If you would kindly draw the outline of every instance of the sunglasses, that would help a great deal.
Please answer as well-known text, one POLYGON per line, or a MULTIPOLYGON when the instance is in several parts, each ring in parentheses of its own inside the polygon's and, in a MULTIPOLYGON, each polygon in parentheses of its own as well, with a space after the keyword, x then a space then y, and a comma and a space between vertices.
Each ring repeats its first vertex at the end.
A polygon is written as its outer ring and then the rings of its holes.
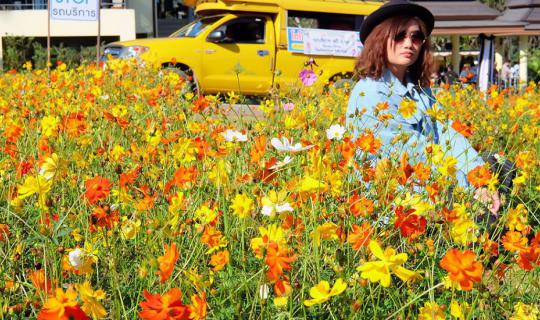
POLYGON ((395 35, 394 40, 396 43, 400 43, 404 41, 408 37, 415 46, 419 46, 423 44, 426 40, 426 36, 420 31, 411 32, 409 35, 404 31, 401 32, 395 35))

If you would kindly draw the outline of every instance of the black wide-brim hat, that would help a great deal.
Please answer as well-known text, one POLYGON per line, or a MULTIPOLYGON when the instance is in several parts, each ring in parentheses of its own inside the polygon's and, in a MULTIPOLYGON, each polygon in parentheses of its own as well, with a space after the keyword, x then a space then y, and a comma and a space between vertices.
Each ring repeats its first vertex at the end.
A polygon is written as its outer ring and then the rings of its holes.
POLYGON ((406 0, 391 0, 366 17, 361 27, 360 34, 360 38, 363 44, 375 27, 386 19, 396 16, 406 16, 417 17, 425 23, 428 33, 426 36, 430 35, 434 27, 435 20, 433 14, 426 8, 420 5, 412 3, 406 0))

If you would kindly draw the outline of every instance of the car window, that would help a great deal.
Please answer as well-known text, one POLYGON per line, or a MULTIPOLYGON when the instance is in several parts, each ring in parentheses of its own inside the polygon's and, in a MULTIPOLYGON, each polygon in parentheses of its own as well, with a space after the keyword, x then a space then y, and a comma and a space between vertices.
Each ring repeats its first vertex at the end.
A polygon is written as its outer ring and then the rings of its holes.
POLYGON ((263 17, 242 17, 227 22, 216 29, 215 31, 221 31, 224 33, 225 37, 221 43, 233 43, 256 44, 265 43, 265 25, 266 19, 263 17))
POLYGON ((298 11, 288 11, 287 27, 323 29, 352 31, 359 31, 363 20, 363 16, 344 14, 323 13, 298 11))
POLYGON ((197 19, 170 35, 170 37, 196 37, 201 33, 207 28, 212 25, 224 16, 211 16, 213 17, 208 17, 197 19))

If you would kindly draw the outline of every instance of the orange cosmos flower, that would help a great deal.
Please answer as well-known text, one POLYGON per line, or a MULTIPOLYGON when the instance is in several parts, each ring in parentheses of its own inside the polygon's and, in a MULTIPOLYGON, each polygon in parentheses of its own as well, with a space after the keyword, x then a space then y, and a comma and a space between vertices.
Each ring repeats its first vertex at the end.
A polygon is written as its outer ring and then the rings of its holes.
POLYGON ((353 249, 358 250, 362 247, 368 247, 369 243, 372 233, 372 227, 368 222, 364 222, 361 227, 355 224, 352 227, 353 231, 348 234, 347 242, 352 245, 353 249))
POLYGON ((472 136, 473 132, 473 130, 472 125, 463 123, 461 121, 457 120, 454 120, 452 124, 452 128, 456 131, 462 134, 463 136, 468 137, 472 136))
POLYGON ((261 136, 254 139, 254 143, 252 148, 250 152, 251 157, 249 161, 253 163, 257 163, 262 157, 265 153, 266 149, 267 140, 266 136, 261 136))
POLYGON ((357 138, 356 142, 359 148, 364 151, 373 154, 375 154, 381 146, 382 145, 381 140, 377 138, 378 139, 375 138, 372 132, 368 131, 367 133, 363 133, 357 138))
POLYGON ((415 175, 418 180, 422 183, 426 181, 430 178, 431 174, 431 168, 423 163, 421 162, 420 162, 415 165, 414 166, 413 170, 415 175))
POLYGON ((505 249, 511 252, 516 252, 526 250, 528 239, 521 234, 520 232, 514 231, 509 231, 501 238, 501 242, 502 242, 505 249))
POLYGON ((137 178, 142 170, 142 166, 137 166, 137 167, 127 172, 123 173, 120 174, 119 183, 120 187, 127 187, 132 184, 134 184, 137 178))
POLYGON ((5 129, 4 133, 4 137, 6 137, 6 141, 12 143, 16 143, 18 139, 22 136, 23 132, 22 128, 16 125, 10 125, 5 129))
POLYGON ((214 271, 218 271, 222 270, 229 261, 229 251, 227 250, 223 250, 225 251, 222 251, 212 255, 210 261, 210 265, 212 265, 214 271))
POLYGON ((203 293, 199 295, 193 295, 191 296, 191 300, 192 304, 189 307, 189 318, 193 320, 202 320, 206 318, 207 314, 207 308, 206 295, 207 294, 203 293))
POLYGON ((76 300, 78 293, 70 286, 65 293, 60 287, 55 290, 55 295, 49 296, 48 300, 45 303, 37 318, 39 320, 83 320, 90 319, 81 309, 76 300))
POLYGON ((292 268, 291 264, 297 259, 297 255, 291 255, 291 251, 283 248, 273 241, 269 243, 267 249, 267 253, 265 261, 270 270, 267 272, 267 276, 270 281, 277 281, 284 272, 284 270, 291 270, 292 268))
POLYGON ((351 197, 350 197, 348 202, 349 204, 349 211, 356 217, 361 216, 366 217, 370 215, 374 212, 374 203, 372 200, 368 199, 364 196, 360 196, 356 194, 355 194, 351 197))
POLYGON ((86 181, 85 184, 86 190, 84 194, 90 204, 92 204, 100 200, 105 198, 109 195, 112 184, 109 180, 100 176, 96 177, 86 181))
POLYGON ((139 313, 139 317, 144 320, 188 320, 190 313, 188 307, 184 305, 181 300, 181 292, 179 288, 172 288, 164 295, 157 294, 153 295, 146 290, 144 292, 145 301, 141 302, 140 305, 142 309, 139 313))
POLYGON ((213 248, 220 246, 223 242, 223 237, 221 231, 217 230, 215 227, 211 226, 206 226, 201 237, 201 242, 202 242, 207 245, 210 249, 213 248))
POLYGON ((5 224, 0 224, 0 241, 4 241, 6 239, 10 236, 9 226, 5 224))
POLYGON ((191 167, 187 168, 183 167, 179 167, 175 172, 172 179, 168 182, 167 183, 165 187, 165 193, 169 193, 170 190, 173 186, 182 187, 186 184, 195 180, 197 176, 197 172, 195 167, 191 167))
POLYGON ((117 222, 119 221, 119 217, 118 210, 113 210, 107 205, 103 205, 105 206, 100 206, 93 208, 92 214, 90 216, 90 231, 92 232, 96 231, 99 227, 108 229, 112 229, 117 222))
POLYGON ((455 248, 449 250, 441 260, 439 265, 448 272, 451 280, 455 282, 458 282, 463 290, 467 291, 471 290, 474 282, 478 282, 481 280, 483 269, 482 264, 476 260, 476 255, 470 250, 461 251, 455 248))
POLYGON ((398 177, 398 182, 403 185, 407 182, 410 177, 414 172, 414 170, 412 166, 408 163, 408 155, 405 151, 402 155, 400 163, 400 173, 398 177))
POLYGON ((517 262, 521 269, 526 270, 524 271, 529 271, 533 270, 534 266, 533 264, 540 265, 540 247, 537 246, 539 245, 530 245, 532 246, 526 248, 523 250, 519 252, 519 256, 517 258, 517 262))
POLYGON ((157 258, 159 265, 159 269, 157 273, 160 277, 160 282, 163 283, 170 277, 173 271, 175 264, 179 257, 179 253, 177 249, 176 243, 174 243, 170 246, 164 243, 164 248, 165 252, 164 255, 157 258))
POLYGON ((475 188, 479 188, 487 185, 489 182, 492 176, 490 170, 484 166, 477 166, 467 174, 467 179, 471 185, 475 187, 475 188))
POLYGON ((191 108, 193 112, 198 113, 204 110, 205 109, 209 106, 209 102, 203 95, 199 96, 197 100, 192 104, 192 108, 191 108))
POLYGON ((350 140, 351 139, 347 137, 343 139, 343 141, 340 146, 340 152, 346 162, 347 162, 351 159, 352 159, 356 152, 356 148, 354 143, 350 140))
POLYGON ((78 112, 80 113, 73 113, 64 118, 62 123, 63 127, 67 133, 71 137, 77 137, 83 134, 88 130, 89 126, 85 119, 84 113, 78 112))
POLYGON ((43 269, 41 269, 34 271, 30 271, 28 275, 33 285, 36 289, 36 290, 41 291, 47 293, 52 291, 53 290, 53 286, 51 281, 45 277, 45 273, 43 269))

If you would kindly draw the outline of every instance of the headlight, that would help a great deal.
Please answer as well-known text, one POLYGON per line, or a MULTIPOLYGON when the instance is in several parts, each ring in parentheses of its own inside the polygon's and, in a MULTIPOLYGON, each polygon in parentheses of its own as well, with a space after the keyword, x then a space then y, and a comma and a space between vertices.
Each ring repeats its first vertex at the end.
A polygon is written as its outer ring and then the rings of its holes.
POLYGON ((135 58, 139 57, 142 54, 149 51, 149 48, 144 46, 127 46, 129 47, 124 47, 120 53, 119 58, 135 58))

